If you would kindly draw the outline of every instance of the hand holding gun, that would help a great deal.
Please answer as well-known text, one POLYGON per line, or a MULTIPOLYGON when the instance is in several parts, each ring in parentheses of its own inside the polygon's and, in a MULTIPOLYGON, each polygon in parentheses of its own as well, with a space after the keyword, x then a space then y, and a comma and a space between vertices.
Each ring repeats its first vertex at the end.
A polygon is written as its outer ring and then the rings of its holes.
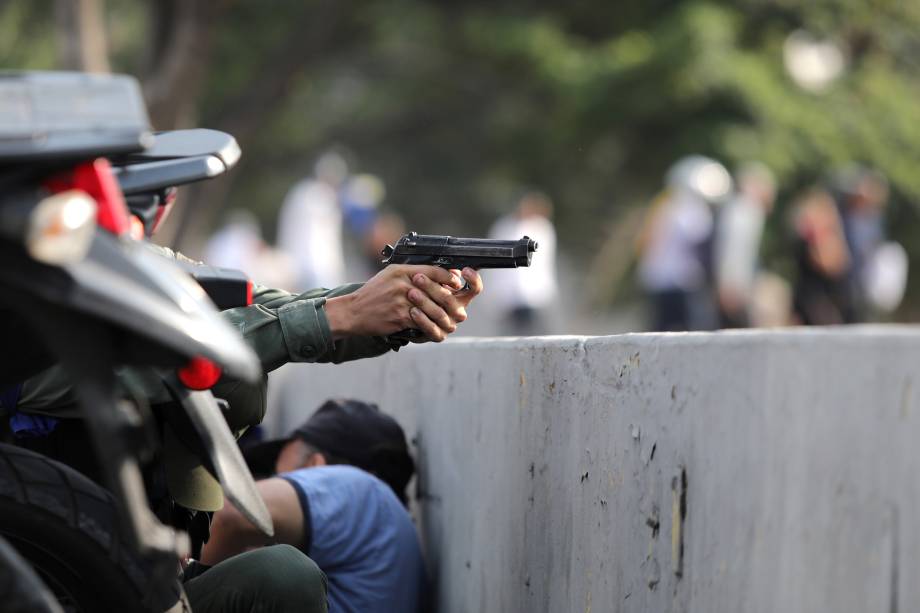
MULTIPOLYGON (((432 265, 447 269, 461 269, 467 266, 476 270, 486 268, 513 268, 529 266, 538 245, 535 241, 526 236, 518 240, 506 240, 450 237, 437 235, 421 235, 413 232, 404 236, 393 246, 387 245, 381 253, 385 258, 382 263, 386 265, 397 264, 432 265)), ((418 340, 424 336, 418 329, 407 329, 391 336, 408 340, 418 340)), ((467 283, 456 293, 463 292, 467 287, 467 283)))

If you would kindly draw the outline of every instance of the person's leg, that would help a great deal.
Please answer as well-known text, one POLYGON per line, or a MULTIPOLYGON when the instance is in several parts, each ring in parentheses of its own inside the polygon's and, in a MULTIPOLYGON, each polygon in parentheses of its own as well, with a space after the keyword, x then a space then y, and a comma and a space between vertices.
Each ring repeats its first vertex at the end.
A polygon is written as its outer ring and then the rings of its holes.
POLYGON ((515 336, 529 336, 534 334, 535 312, 533 308, 525 306, 519 306, 514 308, 507 314, 508 334, 515 336))
POLYGON ((678 290, 663 290, 651 293, 653 312, 652 331, 684 331, 688 329, 688 307, 685 292, 678 290))
POLYGON ((701 331, 714 330, 719 327, 718 312, 715 297, 711 288, 705 286, 698 289, 683 292, 683 297, 686 322, 684 329, 692 331, 701 331))
POLYGON ((309 557, 290 545, 277 545, 250 551, 230 558, 185 583, 185 588, 193 613, 282 613, 290 611, 305 613, 327 613, 327 581, 325 575, 309 557))

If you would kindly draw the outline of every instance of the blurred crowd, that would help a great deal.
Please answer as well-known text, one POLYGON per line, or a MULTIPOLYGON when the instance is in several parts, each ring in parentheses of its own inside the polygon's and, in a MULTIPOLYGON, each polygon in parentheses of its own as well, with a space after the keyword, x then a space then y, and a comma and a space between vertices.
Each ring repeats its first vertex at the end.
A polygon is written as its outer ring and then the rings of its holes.
MULTIPOLYGON (((337 153, 329 152, 320 156, 311 174, 292 186, 281 204, 278 221, 276 246, 264 240, 258 221, 246 210, 236 210, 229 213, 224 224, 211 238, 205 248, 204 259, 211 265, 245 271, 251 277, 271 287, 280 287, 296 292, 322 287, 331 288, 356 280, 369 278, 381 268, 382 250, 387 244, 393 244, 406 233, 406 224, 400 215, 384 206, 385 184, 379 177, 368 174, 351 174, 344 158, 337 153)), ((484 275, 490 287, 486 302, 486 326, 479 332, 520 336, 550 333, 554 328, 552 313, 558 298, 555 261, 556 233, 552 221, 553 206, 549 197, 539 191, 524 190, 518 196, 512 210, 495 221, 488 234, 489 238, 515 240, 527 235, 539 243, 538 255, 529 268, 510 270, 490 270, 484 275)))
MULTIPOLYGON (((637 239, 638 281, 648 301, 647 327, 658 332, 794 325, 827 325, 875 321, 893 311, 901 301, 907 282, 907 256, 902 246, 887 239, 885 214, 889 191, 887 179, 876 170, 855 164, 842 169, 791 198, 787 207, 775 207, 779 188, 772 171, 759 161, 742 164, 732 175, 722 163, 704 156, 694 155, 679 159, 666 173, 663 190, 651 201, 637 239), (773 229, 792 269, 782 276, 764 266, 761 254, 767 228, 773 229), (781 219, 772 219, 779 208, 785 212, 781 219)), ((311 173, 290 188, 279 210, 276 247, 264 241, 257 221, 247 211, 234 211, 206 246, 205 259, 213 265, 242 270, 265 283, 295 291, 334 286, 371 276, 381 268, 381 250, 407 232, 403 219, 383 204, 386 192, 383 180, 370 174, 350 174, 344 158, 336 153, 322 154, 311 173)), ((475 332, 520 336, 546 334, 563 330, 556 324, 560 295, 556 266, 556 233, 553 223, 553 203, 547 195, 535 190, 524 190, 513 200, 511 210, 494 221, 487 237, 503 239, 535 238, 540 246, 529 269, 487 271, 484 279, 491 289, 483 303, 489 327, 475 332)))
POLYGON ((639 282, 649 300, 650 329, 660 331, 678 331, 789 325, 827 325, 873 321, 896 309, 902 298, 907 281, 907 255, 901 246, 886 239, 885 214, 889 191, 886 177, 871 169, 853 164, 833 174, 823 184, 810 187, 792 199, 788 218, 778 224, 795 269, 791 282, 762 267, 760 254, 766 228, 774 209, 778 188, 771 170, 757 161, 740 166, 733 177, 720 162, 703 156, 690 156, 677 161, 666 174, 664 190, 653 200, 637 242, 639 282))
POLYGON ((329 152, 320 156, 311 174, 292 186, 281 204, 278 219, 276 246, 270 245, 263 237, 260 225, 252 214, 244 210, 231 211, 224 225, 212 236, 205 249, 204 259, 212 265, 243 270, 251 277, 272 287, 281 287, 296 292, 322 287, 332 288, 352 280, 368 278, 380 269, 380 252, 384 246, 397 240, 406 230, 400 215, 381 206, 385 196, 385 184, 378 177, 367 174, 350 174, 345 159, 337 153, 329 152))

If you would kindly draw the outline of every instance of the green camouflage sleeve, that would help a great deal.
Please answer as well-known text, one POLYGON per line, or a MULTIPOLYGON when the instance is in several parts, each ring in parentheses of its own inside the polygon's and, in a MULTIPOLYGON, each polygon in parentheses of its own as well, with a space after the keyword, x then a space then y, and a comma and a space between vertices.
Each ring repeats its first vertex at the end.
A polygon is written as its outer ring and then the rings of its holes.
POLYGON ((360 288, 362 284, 350 284, 330 290, 324 289, 313 290, 300 294, 294 294, 281 290, 255 286, 253 294, 253 305, 225 310, 222 314, 231 324, 235 326, 260 358, 265 372, 269 372, 288 362, 326 362, 337 363, 379 355, 397 349, 406 343, 381 337, 364 337, 333 341, 324 309, 325 299, 350 293, 360 288))
MULTIPOLYGON (((269 372, 288 362, 338 363, 381 355, 391 350, 397 351, 406 341, 380 337, 362 337, 333 341, 324 309, 326 299, 351 293, 360 288, 363 284, 350 284, 331 289, 317 289, 298 294, 257 285, 253 289, 253 305, 222 311, 223 316, 236 327, 261 360, 264 372, 269 372)), ((171 249, 147 243, 151 248, 165 257, 193 262, 195 261, 171 249)))

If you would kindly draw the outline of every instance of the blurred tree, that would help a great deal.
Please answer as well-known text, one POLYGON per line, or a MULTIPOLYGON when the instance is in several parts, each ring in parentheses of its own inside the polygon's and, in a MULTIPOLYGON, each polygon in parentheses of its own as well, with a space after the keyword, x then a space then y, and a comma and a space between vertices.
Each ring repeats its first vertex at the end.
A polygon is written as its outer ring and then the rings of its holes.
POLYGON ((214 28, 227 6, 227 2, 220 0, 146 0, 148 26, 144 28, 146 43, 142 73, 144 92, 153 124, 159 129, 196 126, 197 121, 197 109, 209 64, 214 28))
MULTIPOLYGON (((581 258, 599 252, 612 259, 631 257, 628 244, 617 250, 602 245, 621 219, 634 224, 633 208, 644 205, 660 186, 664 171, 676 158, 693 152, 711 155, 731 165, 758 158, 778 172, 783 203, 798 188, 823 179, 828 171, 851 160, 873 165, 889 176, 894 188, 893 229, 915 259, 920 257, 919 218, 911 203, 920 202, 920 108, 914 102, 920 93, 920 3, 891 0, 632 0, 610 3, 582 0, 522 3, 469 0, 433 4, 401 0, 217 0, 106 0, 112 67, 142 75, 157 126, 204 125, 234 132, 245 149, 239 169, 195 195, 196 207, 185 207, 183 242, 194 241, 228 207, 250 207, 270 228, 287 187, 310 170, 317 153, 333 143, 350 152, 357 169, 373 171, 386 179, 389 201, 417 230, 481 234, 523 186, 537 186, 556 200, 561 248, 581 258), (784 67, 784 42, 797 29, 834 43, 842 52, 844 72, 819 92, 799 87, 784 67)), ((44 49, 53 31, 43 20, 49 0, 9 0, 0 6, 0 65, 30 67, 55 65, 44 49)), ((782 214, 775 216, 766 244, 782 265, 784 227, 782 214)))
POLYGON ((55 17, 58 48, 58 64, 65 69, 92 72, 109 72, 109 64, 102 4, 100 0, 55 0, 55 17))

